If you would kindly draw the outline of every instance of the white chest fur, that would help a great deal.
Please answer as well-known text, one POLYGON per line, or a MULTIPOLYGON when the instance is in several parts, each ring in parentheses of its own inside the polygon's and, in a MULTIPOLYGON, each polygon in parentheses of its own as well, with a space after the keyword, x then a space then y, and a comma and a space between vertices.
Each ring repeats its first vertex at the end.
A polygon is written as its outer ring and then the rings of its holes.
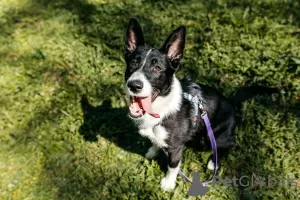
POLYGON ((157 125, 152 128, 144 129, 140 129, 139 132, 141 135, 150 139, 152 143, 156 144, 159 148, 167 147, 167 145, 165 141, 168 137, 169 134, 168 133, 164 127, 160 125, 157 125))
POLYGON ((169 134, 163 126, 159 125, 164 118, 180 110, 182 99, 182 90, 181 85, 178 79, 174 75, 170 93, 164 97, 159 96, 152 104, 152 109, 154 113, 158 113, 160 116, 160 118, 155 118, 146 113, 144 116, 136 120, 135 121, 139 128, 139 133, 143 136, 147 137, 155 144, 160 147, 165 147, 168 145, 164 142, 168 137, 169 134))
POLYGON ((174 76, 173 79, 170 92, 167 96, 161 97, 163 96, 158 96, 154 102, 152 104, 152 109, 153 113, 158 113, 160 116, 160 118, 155 118, 147 113, 143 116, 134 120, 140 129, 146 129, 151 128, 158 124, 166 117, 176 112, 180 109, 182 101, 182 90, 181 85, 178 79, 174 76))

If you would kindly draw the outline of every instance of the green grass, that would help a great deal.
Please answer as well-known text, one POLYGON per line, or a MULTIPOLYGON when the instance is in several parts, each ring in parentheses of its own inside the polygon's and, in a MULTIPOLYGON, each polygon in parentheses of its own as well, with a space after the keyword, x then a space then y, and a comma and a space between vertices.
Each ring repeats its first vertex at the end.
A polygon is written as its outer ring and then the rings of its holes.
MULTIPOLYGON (((123 76, 125 65, 123 58, 124 32, 130 16, 135 16, 140 22, 143 28, 146 40, 151 45, 160 46, 171 31, 180 25, 187 25, 187 41, 183 65, 178 74, 179 78, 188 73, 195 81, 213 86, 227 96, 243 85, 263 85, 282 88, 283 93, 269 97, 260 97, 244 103, 239 118, 241 122, 236 131, 237 144, 227 158, 221 160, 222 167, 219 171, 219 177, 249 175, 298 178, 298 187, 235 187, 211 186, 208 194, 200 199, 297 199, 300 195, 300 156, 299 152, 300 136, 300 91, 300 24, 300 1, 260 0, 254 1, 224 0, 208 1, 186 0, 153 1, 79 0, 0 0, 0 185, 0 199, 179 199, 196 199, 187 195, 189 184, 179 176, 176 189, 172 192, 162 192, 159 187, 160 180, 163 176, 166 164, 162 158, 150 161, 143 156, 150 144, 147 140, 138 135, 137 130, 126 116, 127 104, 124 89, 123 76)), ((213 174, 205 168, 209 152, 201 153, 188 148, 183 155, 182 168, 190 177, 193 171, 199 172, 201 180, 209 178, 213 174)))

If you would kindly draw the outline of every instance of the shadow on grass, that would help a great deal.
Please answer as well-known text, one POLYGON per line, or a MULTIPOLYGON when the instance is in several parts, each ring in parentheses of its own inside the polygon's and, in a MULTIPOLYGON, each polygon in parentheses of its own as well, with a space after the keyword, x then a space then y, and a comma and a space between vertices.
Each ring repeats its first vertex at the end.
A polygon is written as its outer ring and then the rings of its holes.
MULTIPOLYGON (((86 96, 82 96, 81 101, 81 105, 83 113, 84 122, 79 129, 79 133, 83 136, 85 140, 92 142, 97 141, 97 136, 100 136, 112 142, 119 147, 129 152, 137 154, 144 156, 147 151, 147 149, 151 147, 151 144, 149 140, 139 135, 138 130, 133 121, 129 118, 128 113, 128 108, 112 108, 109 100, 104 101, 100 106, 94 106, 89 103, 86 96)), ((155 159, 161 168, 164 172, 167 168, 166 158, 161 154, 155 159)))
POLYGON ((118 146, 128 151, 136 153, 143 155, 145 150, 141 147, 145 141, 138 135, 137 130, 132 121, 127 115, 129 110, 126 108, 112 108, 109 100, 103 102, 103 104, 95 107, 90 104, 86 96, 83 96, 81 100, 81 105, 84 116, 84 122, 81 126, 79 130, 80 134, 84 136, 87 141, 97 141, 97 135, 101 132, 100 136, 101 136, 113 142, 118 146))

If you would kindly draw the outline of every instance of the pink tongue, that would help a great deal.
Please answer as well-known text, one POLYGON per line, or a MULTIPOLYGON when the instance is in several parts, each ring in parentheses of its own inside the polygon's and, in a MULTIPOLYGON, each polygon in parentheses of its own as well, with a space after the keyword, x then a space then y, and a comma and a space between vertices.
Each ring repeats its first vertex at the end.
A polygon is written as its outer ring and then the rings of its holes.
POLYGON ((153 113, 151 105, 151 96, 144 98, 141 99, 142 106, 145 112, 146 112, 150 115, 156 118, 160 118, 159 114, 153 113))

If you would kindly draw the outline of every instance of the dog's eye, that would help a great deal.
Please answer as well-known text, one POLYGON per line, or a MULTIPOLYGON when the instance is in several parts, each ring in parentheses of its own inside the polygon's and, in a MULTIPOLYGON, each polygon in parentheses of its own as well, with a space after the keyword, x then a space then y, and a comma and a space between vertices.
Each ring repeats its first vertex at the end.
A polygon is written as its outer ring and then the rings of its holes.
POLYGON ((129 65, 131 66, 135 66, 137 62, 136 60, 131 60, 133 61, 130 61, 129 65))
POLYGON ((151 60, 152 64, 153 65, 157 64, 158 60, 155 58, 151 60))
POLYGON ((159 66, 155 66, 151 69, 155 72, 161 71, 161 67, 159 66))
POLYGON ((131 67, 135 67, 136 66, 141 62, 141 57, 139 56, 138 55, 135 59, 131 60, 129 64, 131 67))

